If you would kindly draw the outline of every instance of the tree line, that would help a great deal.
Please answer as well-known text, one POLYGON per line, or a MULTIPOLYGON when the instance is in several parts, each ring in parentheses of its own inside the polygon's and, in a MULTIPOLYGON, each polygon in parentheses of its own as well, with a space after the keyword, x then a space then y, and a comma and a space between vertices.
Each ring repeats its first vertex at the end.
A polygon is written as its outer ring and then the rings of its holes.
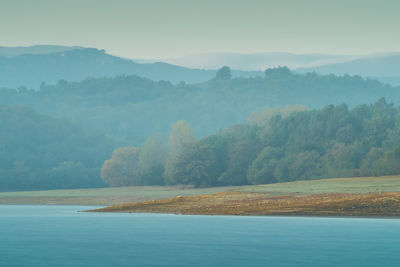
POLYGON ((346 176, 389 174, 396 172, 397 124, 397 108, 381 100, 373 104, 368 104, 379 96, 386 96, 391 102, 400 103, 398 88, 353 76, 316 75, 312 73, 300 76, 286 68, 266 69, 264 77, 248 78, 232 78, 229 68, 224 67, 208 82, 190 85, 183 83, 175 85, 164 81, 156 82, 135 76, 122 76, 115 78, 87 79, 81 82, 60 81, 55 85, 42 85, 38 92, 24 88, 14 89, 0 89, 0 138, 0 190, 19 190, 94 187, 112 185, 194 184, 198 186, 232 185, 277 182, 286 180, 346 176), (319 110, 324 103, 338 104, 344 102, 349 105, 329 105, 319 110), (169 135, 171 125, 177 121, 172 131, 169 135), (379 110, 378 106, 382 106, 385 112, 379 110), (357 106, 361 101, 366 105, 357 106), (116 169, 122 173, 115 175, 116 169), (216 133, 220 129, 227 129, 216 133))
POLYGON ((23 87, 16 89, 0 89, 0 105, 24 105, 34 108, 37 112, 59 118, 65 117, 89 131, 101 133, 128 145, 141 146, 147 138, 156 132, 167 138, 172 124, 177 121, 184 120, 190 124, 198 137, 205 137, 229 126, 245 122, 247 117, 256 110, 262 110, 266 108, 297 104, 319 109, 325 105, 345 103, 352 108, 359 104, 371 104, 379 98, 384 97, 394 103, 400 104, 399 88, 388 86, 372 80, 366 80, 356 76, 318 75, 314 73, 298 74, 284 67, 266 70, 263 76, 248 78, 232 78, 229 67, 224 67, 217 72, 215 77, 206 82, 191 84, 184 83, 174 84, 167 81, 156 82, 148 79, 130 75, 111 78, 89 78, 80 82, 73 82, 62 80, 55 84, 42 84, 39 90, 29 90, 23 87))
POLYGON ((196 140, 193 132, 187 123, 180 121, 173 125, 168 146, 155 136, 148 139, 142 148, 128 147, 117 149, 111 158, 104 163, 102 170, 102 179, 112 186, 161 184, 192 184, 196 186, 212 186, 258 184, 336 177, 349 177, 400 174, 400 113, 398 108, 382 99, 370 105, 359 105, 350 110, 347 105, 328 105, 320 109, 309 110, 303 106, 287 106, 283 108, 275 108, 253 113, 246 124, 236 125, 212 135, 196 140))

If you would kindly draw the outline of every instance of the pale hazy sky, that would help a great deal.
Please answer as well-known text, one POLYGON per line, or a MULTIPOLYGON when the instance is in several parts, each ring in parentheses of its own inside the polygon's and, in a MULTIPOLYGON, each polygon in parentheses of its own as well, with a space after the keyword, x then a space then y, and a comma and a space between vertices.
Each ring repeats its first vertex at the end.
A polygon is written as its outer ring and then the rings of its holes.
POLYGON ((0 0, 0 46, 25 46, 39 44, 77 45, 101 48, 112 54, 134 58, 164 58, 204 52, 239 52, 246 53, 275 51, 301 53, 317 52, 322 53, 356 54, 395 51, 400 51, 400 0, 280 0, 276 1, 260 0, 245 0, 241 1, 229 0, 139 0, 18 0, 0 0))

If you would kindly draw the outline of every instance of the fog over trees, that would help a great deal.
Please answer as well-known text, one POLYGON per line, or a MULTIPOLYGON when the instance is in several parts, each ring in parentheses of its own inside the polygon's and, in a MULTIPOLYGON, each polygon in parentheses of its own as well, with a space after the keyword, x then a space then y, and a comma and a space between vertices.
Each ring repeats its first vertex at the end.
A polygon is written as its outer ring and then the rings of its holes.
MULTIPOLYGON (((93 132, 98 132, 128 145, 141 146, 147 138, 155 133, 167 138, 172 124, 182 119, 190 124, 197 137, 203 137, 236 124, 245 122, 253 111, 289 105, 301 105, 311 108, 320 108, 325 105, 346 103, 350 108, 360 104, 370 104, 382 97, 396 104, 400 104, 399 87, 393 87, 371 80, 365 80, 357 76, 349 76, 319 75, 311 73, 303 75, 295 74, 285 67, 266 70, 263 77, 250 78, 212 79, 207 82, 195 84, 182 83, 175 85, 166 81, 157 82, 136 76, 121 76, 114 78, 87 79, 81 82, 68 82, 62 79, 55 85, 42 85, 39 91, 24 89, 0 89, 0 105, 21 105, 30 106, 40 113, 60 118, 64 117, 93 132)), ((219 72, 225 72, 223 67, 219 72)))
POLYGON ((285 67, 266 70, 263 76, 248 78, 232 78, 230 67, 222 67, 210 81, 194 84, 154 81, 136 76, 120 76, 113 78, 89 78, 80 82, 59 81, 53 85, 42 84, 39 90, 30 90, 23 87, 16 89, 0 89, 0 113, 2 124, 0 144, 0 190, 16 190, 136 185, 190 184, 198 186, 240 185, 335 177, 399 174, 399 120, 400 88, 355 76, 318 75, 314 73, 297 74, 285 67))
POLYGON ((14 107, 0 106, 0 190, 24 190, 66 188, 97 187, 106 186, 99 177, 100 167, 114 149, 118 147, 116 143, 103 135, 95 133, 89 133, 77 125, 65 119, 58 119, 39 114, 31 108, 18 106, 14 107))
MULTIPOLYGON (((162 184, 191 184, 197 186, 211 186, 260 184, 337 177, 372 176, 396 174, 400 173, 400 110, 382 98, 371 105, 359 105, 350 110, 345 104, 335 106, 329 105, 317 110, 306 110, 302 107, 291 107, 271 109, 252 114, 247 124, 233 126, 216 134, 195 141, 189 127, 181 121, 174 125, 171 134, 171 149, 165 167, 164 173, 154 173, 162 184), (253 117, 259 118, 254 122, 253 117)), ((130 160, 130 153, 120 162, 125 162, 109 177, 116 177, 107 182, 112 186, 115 179, 119 181, 119 171, 134 167, 137 172, 142 168, 137 158, 130 160)), ((136 175, 131 175, 132 180, 122 185, 142 185, 151 184, 150 181, 135 179, 136 175)), ((107 168, 108 160, 102 169, 107 168)), ((118 156, 114 155, 111 161, 118 156)))

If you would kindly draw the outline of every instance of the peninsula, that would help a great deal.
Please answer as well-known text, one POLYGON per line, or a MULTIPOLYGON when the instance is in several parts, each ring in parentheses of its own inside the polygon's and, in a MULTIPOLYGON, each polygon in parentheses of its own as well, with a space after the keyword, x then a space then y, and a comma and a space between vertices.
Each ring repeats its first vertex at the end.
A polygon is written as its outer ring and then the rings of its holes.
POLYGON ((243 187, 236 191, 232 190, 210 194, 185 196, 179 195, 172 198, 147 200, 101 208, 88 211, 94 212, 161 213, 197 215, 293 215, 316 216, 400 216, 400 192, 389 192, 397 189, 395 184, 400 182, 399 176, 374 178, 354 178, 330 179, 311 181, 306 181, 291 183, 283 183, 276 187, 280 191, 267 191, 274 185, 268 185, 252 187, 243 187), (383 188, 384 184, 388 185, 390 182, 394 187, 383 188), (374 186, 374 182, 381 182, 381 185, 374 186), (338 184, 342 184, 342 188, 337 188, 338 184))

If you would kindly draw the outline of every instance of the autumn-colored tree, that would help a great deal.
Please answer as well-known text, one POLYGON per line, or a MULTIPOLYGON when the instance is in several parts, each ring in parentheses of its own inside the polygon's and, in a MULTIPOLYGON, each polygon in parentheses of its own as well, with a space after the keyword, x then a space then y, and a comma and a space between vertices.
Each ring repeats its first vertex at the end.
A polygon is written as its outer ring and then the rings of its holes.
POLYGON ((139 168, 139 163, 140 149, 135 147, 124 147, 115 150, 112 155, 112 159, 106 160, 101 170, 101 178, 107 183, 111 186, 120 186, 139 185, 142 183, 139 168))
POLYGON ((178 151, 183 148, 186 144, 194 143, 195 141, 195 137, 194 133, 191 128, 185 121, 181 120, 182 121, 178 121, 172 125, 172 129, 170 133, 169 141, 171 146, 174 151, 178 151))
POLYGON ((165 175, 165 180, 167 184, 173 184, 179 182, 174 174, 177 162, 180 162, 184 148, 189 146, 195 143, 195 136, 190 126, 181 120, 182 121, 178 121, 172 125, 172 129, 170 133, 169 141, 172 151, 166 163, 164 177, 165 175))

